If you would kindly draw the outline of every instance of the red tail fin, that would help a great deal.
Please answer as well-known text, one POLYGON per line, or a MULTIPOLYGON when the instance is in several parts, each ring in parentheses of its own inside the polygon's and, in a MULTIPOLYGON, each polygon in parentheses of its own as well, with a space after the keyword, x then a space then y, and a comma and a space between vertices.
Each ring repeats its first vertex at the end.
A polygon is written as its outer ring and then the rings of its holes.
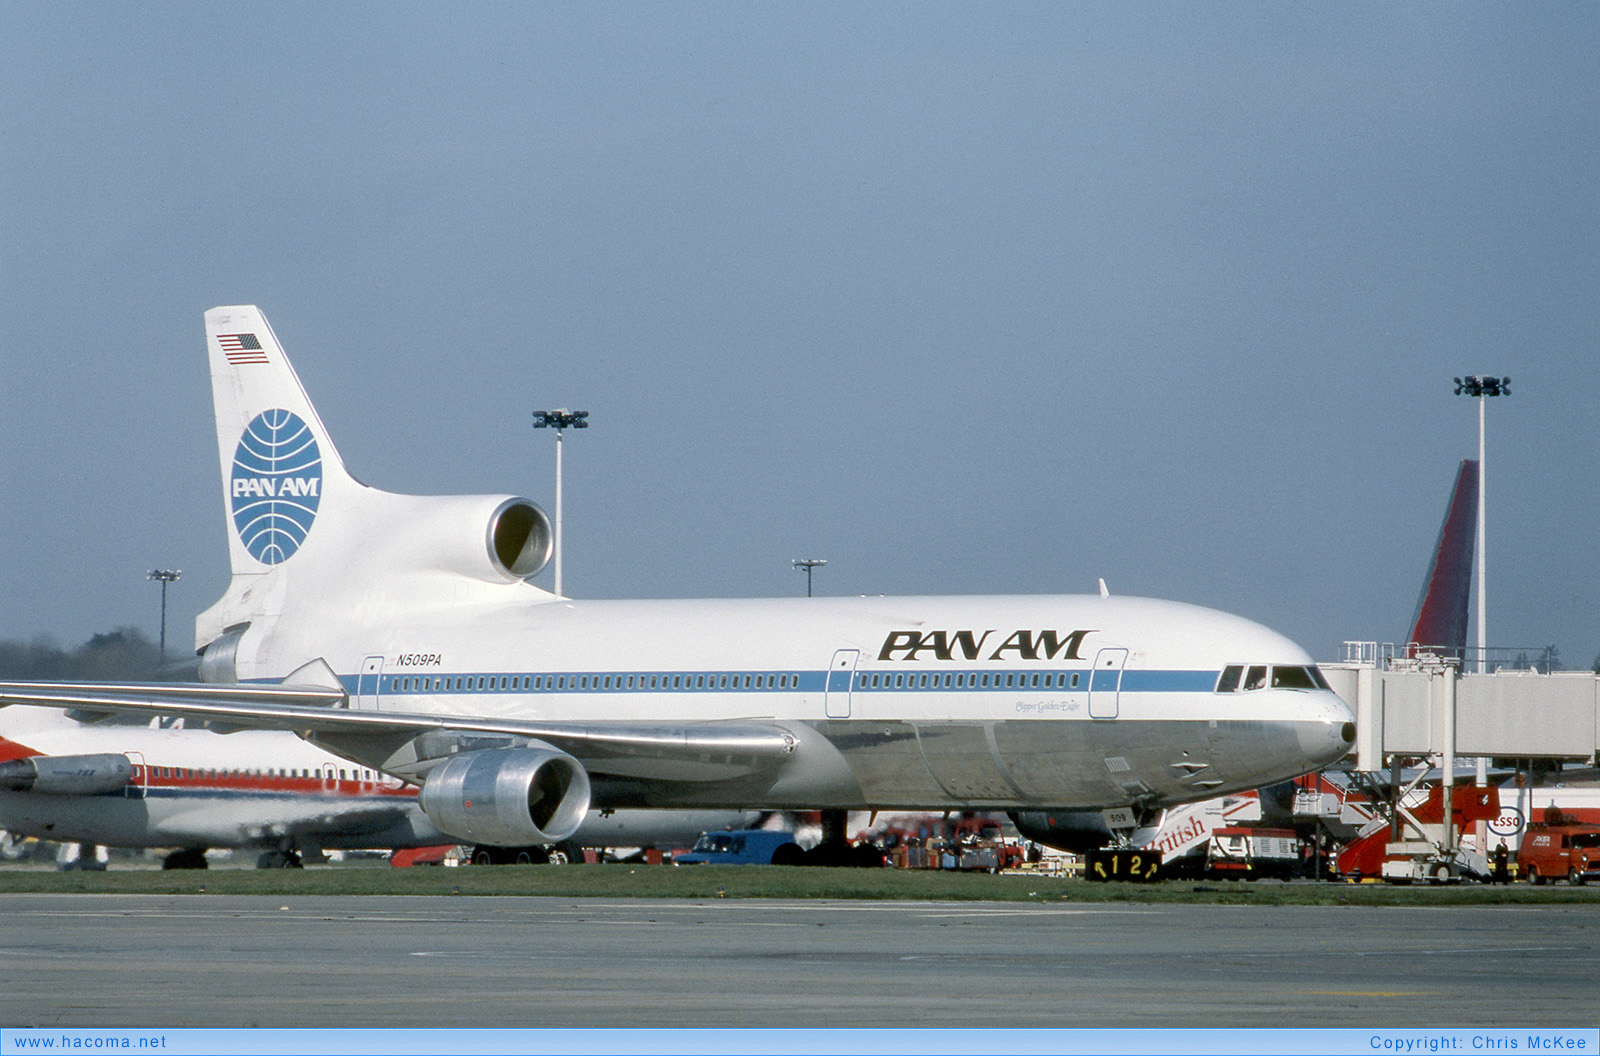
POLYGON ((18 759, 37 756, 42 754, 26 746, 0 736, 0 762, 7 762, 18 759))
POLYGON ((1462 657, 1465 651, 1475 538, 1478 485, 1478 461, 1462 460, 1408 637, 1407 655, 1415 655, 1417 645, 1448 656, 1462 657))

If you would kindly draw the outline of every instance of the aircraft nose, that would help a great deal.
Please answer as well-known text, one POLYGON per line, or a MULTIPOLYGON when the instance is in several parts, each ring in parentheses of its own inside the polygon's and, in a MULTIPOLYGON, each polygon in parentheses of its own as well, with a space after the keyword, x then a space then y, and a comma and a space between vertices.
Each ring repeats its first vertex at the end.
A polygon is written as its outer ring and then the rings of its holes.
POLYGON ((1300 745, 1305 755, 1319 766, 1336 761, 1348 753, 1354 743, 1356 730, 1353 712, 1345 702, 1334 693, 1320 693, 1314 703, 1309 703, 1308 713, 1298 725, 1300 745))

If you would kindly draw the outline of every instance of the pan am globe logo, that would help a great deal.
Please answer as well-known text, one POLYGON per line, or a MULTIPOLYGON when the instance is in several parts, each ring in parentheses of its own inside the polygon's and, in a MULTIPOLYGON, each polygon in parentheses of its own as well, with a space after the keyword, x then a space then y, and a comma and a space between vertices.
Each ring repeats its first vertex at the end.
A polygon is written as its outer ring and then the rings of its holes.
POLYGON ((277 565, 299 550, 311 528, 319 506, 322 475, 320 452, 313 433, 303 420, 285 409, 271 409, 256 416, 244 430, 235 453, 231 481, 231 511, 240 540, 252 557, 266 565, 277 565))

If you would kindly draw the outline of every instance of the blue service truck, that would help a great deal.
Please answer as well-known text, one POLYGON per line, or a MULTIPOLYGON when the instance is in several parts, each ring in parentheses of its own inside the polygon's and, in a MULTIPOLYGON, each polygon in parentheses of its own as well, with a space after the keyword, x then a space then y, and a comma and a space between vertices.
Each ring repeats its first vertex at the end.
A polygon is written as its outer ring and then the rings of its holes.
POLYGON ((804 853, 797 843, 793 832, 781 830, 732 830, 703 833, 690 851, 676 855, 673 860, 674 864, 733 864, 784 865, 799 864, 804 853))

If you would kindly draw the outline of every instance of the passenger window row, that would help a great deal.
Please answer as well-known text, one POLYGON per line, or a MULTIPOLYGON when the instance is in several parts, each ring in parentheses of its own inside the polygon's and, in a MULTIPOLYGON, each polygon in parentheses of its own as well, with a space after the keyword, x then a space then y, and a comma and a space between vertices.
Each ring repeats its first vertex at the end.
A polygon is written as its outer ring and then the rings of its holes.
MULTIPOLYGON (((824 672, 809 672, 804 675, 797 673, 693 673, 614 675, 588 674, 428 676, 383 676, 384 693, 415 693, 613 691, 717 691, 823 689, 824 672)), ((1083 672, 973 672, 913 673, 858 672, 853 675, 851 690, 926 689, 1004 689, 1009 688, 1080 689, 1083 672)))
POLYGON ((386 691, 391 693, 458 692, 527 692, 677 690, 780 690, 801 688, 801 675, 792 673, 733 674, 675 673, 669 674, 608 675, 588 674, 489 676, 385 676, 386 691))
MULTIPOLYGON (((197 778, 201 779, 234 778, 275 778, 333 780, 332 767, 325 771, 302 768, 190 768, 147 765, 135 768, 134 781, 142 781, 156 779, 176 779, 197 778)), ((350 780, 353 772, 355 781, 378 781, 382 775, 368 768, 349 771, 341 767, 337 771, 339 780, 350 780)))
POLYGON ((1042 688, 1078 689, 1080 685, 1080 672, 960 672, 908 674, 875 672, 859 674, 854 688, 858 690, 929 688, 959 689, 1042 688))

